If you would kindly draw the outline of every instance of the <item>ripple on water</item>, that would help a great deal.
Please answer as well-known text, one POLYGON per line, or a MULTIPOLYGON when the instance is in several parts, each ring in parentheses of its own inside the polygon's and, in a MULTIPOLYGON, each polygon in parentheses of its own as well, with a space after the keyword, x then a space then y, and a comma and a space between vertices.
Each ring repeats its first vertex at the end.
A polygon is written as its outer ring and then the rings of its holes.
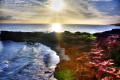
POLYGON ((59 56, 57 56, 56 52, 52 50, 48 47, 39 43, 37 43, 34 45, 29 45, 23 42, 4 41, 0 41, 0 47, 1 45, 0 52, 0 80, 6 80, 4 79, 12 80, 10 79, 19 80, 23 80, 21 79, 28 80, 43 80, 51 78, 52 76, 57 63, 59 62, 59 56))

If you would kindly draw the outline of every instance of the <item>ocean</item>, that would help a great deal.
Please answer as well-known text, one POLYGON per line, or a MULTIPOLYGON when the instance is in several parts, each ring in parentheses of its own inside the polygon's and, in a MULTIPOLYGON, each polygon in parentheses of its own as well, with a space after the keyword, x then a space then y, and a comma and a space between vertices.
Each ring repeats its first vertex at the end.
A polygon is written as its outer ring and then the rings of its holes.
POLYGON ((40 43, 35 43, 34 45, 30 45, 24 42, 15 42, 8 40, 4 41, 0 41, 0 80, 23 80, 25 77, 25 80, 43 80, 48 78, 49 79, 53 74, 54 70, 56 66, 60 60, 59 57, 56 52, 52 50, 48 47, 40 43), (45 74, 45 72, 50 72, 47 74, 45 74))
POLYGON ((106 31, 114 29, 120 29, 120 27, 119 26, 107 25, 87 25, 73 24, 0 24, 0 31, 13 31, 28 32, 54 32, 52 31, 58 32, 62 32, 66 31, 75 32, 79 31, 80 32, 86 32, 94 34, 92 33, 94 33, 106 31))

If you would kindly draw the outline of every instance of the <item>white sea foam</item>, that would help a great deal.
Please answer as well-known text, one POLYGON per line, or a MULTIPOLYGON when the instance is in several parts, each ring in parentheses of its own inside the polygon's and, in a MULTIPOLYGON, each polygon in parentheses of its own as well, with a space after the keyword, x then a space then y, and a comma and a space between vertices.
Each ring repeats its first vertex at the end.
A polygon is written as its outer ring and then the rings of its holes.
POLYGON ((42 76, 43 75, 46 75, 45 72, 45 71, 49 71, 49 69, 51 70, 52 68, 53 72, 52 72, 48 74, 47 74, 47 78, 51 77, 48 75, 52 75, 54 71, 54 69, 56 66, 56 65, 59 61, 60 60, 58 55, 57 55, 55 51, 52 50, 48 47, 39 43, 38 43, 34 45, 28 45, 27 43, 21 42, 5 41, 1 41, 0 44, 3 48, 0 48, 1 53, 0 60, 0 75, 1 73, 0 79, 4 79, 8 77, 15 80, 21 80, 20 77, 20 75, 22 79, 23 77, 23 76, 29 79, 27 75, 26 76, 17 72, 26 70, 28 72, 24 72, 24 74, 33 73, 35 74, 31 74, 31 76, 35 76, 30 79, 31 80, 33 80, 37 78, 40 78, 44 79, 44 76, 42 76), (44 59, 46 59, 48 63, 46 63, 45 64, 44 59), (10 77, 9 76, 9 75, 14 75, 10 77), (38 76, 41 74, 41 76, 42 77, 38 76), (15 76, 16 78, 16 79, 14 78, 15 76), (9 62, 7 63, 4 62, 9 62), (28 66, 29 65, 31 66, 28 66))

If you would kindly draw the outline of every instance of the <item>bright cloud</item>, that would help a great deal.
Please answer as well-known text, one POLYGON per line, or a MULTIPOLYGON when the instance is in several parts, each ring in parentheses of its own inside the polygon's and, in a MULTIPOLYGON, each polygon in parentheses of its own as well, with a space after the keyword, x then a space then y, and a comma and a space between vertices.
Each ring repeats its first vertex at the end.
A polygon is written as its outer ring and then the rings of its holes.
MULTIPOLYGON (((104 11, 100 10, 102 8, 94 4, 100 4, 101 2, 103 3, 107 1, 110 4, 111 4, 116 1, 112 0, 113 1, 109 0, 96 0, 92 1, 88 0, 62 0, 63 3, 61 3, 62 4, 64 4, 64 6, 62 6, 62 10, 60 9, 61 7, 60 3, 57 4, 57 2, 53 2, 53 4, 52 5, 51 0, 0 0, 0 14, 1 12, 0 18, 0 22, 4 23, 2 22, 8 23, 6 22, 17 23, 15 22, 22 23, 20 22, 25 23, 57 23, 74 24, 105 24, 118 23, 120 19, 120 13, 115 14, 110 12, 111 11, 117 9, 113 6, 115 5, 111 5, 112 7, 105 9, 104 11), (98 3, 93 3, 96 2, 98 3), (108 11, 106 10, 109 9, 108 11), (51 9, 52 7, 52 11, 51 9)), ((118 5, 115 3, 114 3, 114 4, 118 5)), ((59 2, 59 0, 57 1, 59 2)), ((109 7, 109 5, 107 6, 109 7)))

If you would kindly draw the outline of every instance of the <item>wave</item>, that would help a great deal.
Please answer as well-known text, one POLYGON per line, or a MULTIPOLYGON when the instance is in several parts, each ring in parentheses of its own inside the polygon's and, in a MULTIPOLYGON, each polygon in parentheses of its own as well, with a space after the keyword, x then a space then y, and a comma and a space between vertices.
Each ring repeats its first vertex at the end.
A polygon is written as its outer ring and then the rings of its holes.
POLYGON ((0 47, 1 45, 0 50, 0 80, 8 79, 9 80, 13 79, 16 80, 20 80, 24 78, 27 80, 42 79, 42 80, 51 78, 51 76, 52 76, 57 63, 58 63, 60 59, 59 58, 59 57, 56 52, 52 50, 48 47, 42 44, 38 43, 37 43, 33 45, 28 45, 27 43, 23 42, 4 41, 0 41, 0 47))

